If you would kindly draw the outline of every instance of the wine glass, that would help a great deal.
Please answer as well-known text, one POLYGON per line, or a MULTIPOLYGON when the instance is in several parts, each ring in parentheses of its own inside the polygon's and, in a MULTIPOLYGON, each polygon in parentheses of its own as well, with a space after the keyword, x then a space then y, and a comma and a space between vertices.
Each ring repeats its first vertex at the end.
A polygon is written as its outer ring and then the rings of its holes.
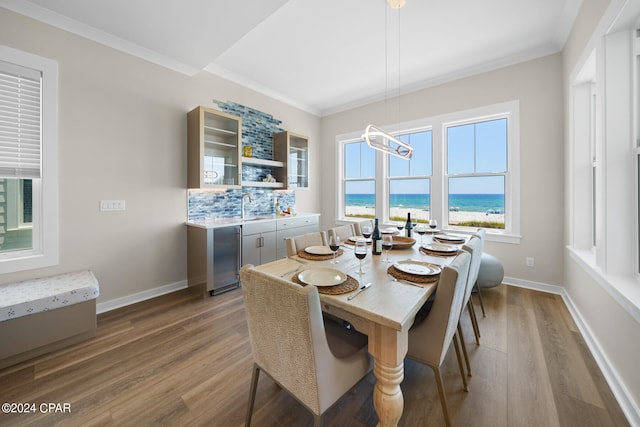
POLYGON ((331 250, 333 253, 333 258, 331 262, 330 263, 332 264, 336 264, 340 262, 336 260, 336 254, 340 246, 340 240, 339 236, 335 235, 333 235, 329 237, 329 246, 331 250))
POLYGON ((404 223, 401 223, 396 225, 397 228, 399 233, 404 229, 404 223))
POLYGON ((422 246, 423 242, 423 237, 426 232, 427 231, 423 224, 416 226, 415 230, 421 237, 421 241, 420 243, 422 246))
POLYGON ((356 240, 356 244, 354 249, 354 253, 356 257, 356 258, 360 260, 360 264, 359 269, 357 273, 361 275, 365 273, 362 269, 362 260, 366 257, 367 253, 367 244, 365 240, 360 238, 356 240))
POLYGON ((437 226, 437 220, 435 219, 430 219, 429 222, 429 226, 433 233, 436 230, 437 226))
POLYGON ((382 242, 382 247, 386 252, 386 259, 383 261, 386 263, 390 263, 389 256, 389 251, 393 246, 393 236, 389 234, 385 234, 383 237, 382 242))
POLYGON ((372 230, 371 226, 363 226, 362 229, 362 235, 367 239, 371 238, 372 230))

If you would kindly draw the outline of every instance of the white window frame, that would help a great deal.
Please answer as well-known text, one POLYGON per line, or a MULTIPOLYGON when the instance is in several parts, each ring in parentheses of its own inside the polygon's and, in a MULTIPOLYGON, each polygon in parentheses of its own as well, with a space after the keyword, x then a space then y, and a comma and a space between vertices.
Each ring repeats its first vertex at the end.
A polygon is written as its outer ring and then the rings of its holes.
MULTIPOLYGON (((508 117, 508 139, 507 156, 508 178, 505 184, 505 230, 487 228, 487 240, 516 244, 521 242, 520 227, 520 146, 519 101, 515 100, 449 114, 401 123, 394 126, 384 126, 385 130, 395 135, 432 130, 432 148, 431 205, 431 216, 445 225, 446 211, 447 180, 445 174, 446 166, 445 125, 453 123, 486 121, 490 117, 508 117)), ((341 223, 353 222, 354 218, 344 217, 344 144, 361 140, 362 130, 336 136, 336 156, 338 168, 336 182, 336 222, 341 223)), ((385 224, 389 224, 388 191, 388 162, 384 153, 376 152, 376 164, 383 166, 376 169, 380 175, 376 177, 376 197, 377 201, 375 215, 385 224)), ((472 231, 467 227, 457 227, 461 231, 472 231)))
POLYGON ((59 228, 58 185, 58 144, 57 140, 58 128, 58 65, 56 61, 11 48, 0 44, 0 60, 37 70, 42 73, 41 89, 42 99, 41 103, 42 175, 41 179, 33 179, 32 188, 33 207, 32 226, 33 248, 28 250, 0 253, 0 274, 53 266, 59 264, 59 228))

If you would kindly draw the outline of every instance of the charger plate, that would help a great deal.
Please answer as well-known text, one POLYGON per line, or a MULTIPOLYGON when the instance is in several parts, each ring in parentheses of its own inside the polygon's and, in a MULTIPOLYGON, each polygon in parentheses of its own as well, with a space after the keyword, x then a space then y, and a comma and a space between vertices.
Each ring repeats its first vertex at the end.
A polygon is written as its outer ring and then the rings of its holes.
MULTIPOLYGON (((301 258, 309 260, 318 261, 328 260, 333 259, 333 255, 332 253, 327 255, 318 255, 309 253, 304 250, 300 250, 297 254, 298 257, 301 258)), ((340 256, 344 253, 343 249, 340 248, 336 253, 336 257, 340 256)))

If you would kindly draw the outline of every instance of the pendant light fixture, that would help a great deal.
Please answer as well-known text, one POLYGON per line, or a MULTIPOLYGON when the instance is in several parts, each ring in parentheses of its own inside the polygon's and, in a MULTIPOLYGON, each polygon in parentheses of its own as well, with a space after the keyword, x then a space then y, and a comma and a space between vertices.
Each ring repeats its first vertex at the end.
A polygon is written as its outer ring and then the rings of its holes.
MULTIPOLYGON (((366 128, 362 137, 369 146, 374 149, 407 160, 411 159, 413 150, 411 145, 398 139, 389 133, 370 123, 366 128)), ((393 9, 399 9, 404 6, 406 0, 387 0, 387 4, 393 9)), ((388 24, 385 22, 385 46, 387 36, 386 25, 388 24)), ((398 71, 398 81, 399 79, 399 69, 398 71)), ((386 12, 385 14, 385 20, 386 22, 386 12)), ((385 97, 388 95, 385 92, 385 97)), ((399 50, 398 57, 399 59, 399 50)))

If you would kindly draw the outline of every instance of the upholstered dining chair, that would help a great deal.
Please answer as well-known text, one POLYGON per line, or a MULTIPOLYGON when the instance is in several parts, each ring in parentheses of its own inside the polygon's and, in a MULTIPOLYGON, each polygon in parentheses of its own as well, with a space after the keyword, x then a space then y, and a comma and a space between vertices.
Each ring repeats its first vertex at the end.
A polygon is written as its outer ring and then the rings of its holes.
POLYGON ((254 361, 246 420, 246 426, 250 426, 260 370, 264 372, 314 414, 314 427, 321 427, 323 414, 340 398, 360 381, 371 369, 370 357, 367 352, 367 336, 346 329, 332 322, 324 323, 317 288, 313 286, 303 286, 256 270, 253 265, 248 264, 242 267, 240 274, 250 342, 254 361))
POLYGON ((432 368, 434 372, 446 425, 451 425, 443 382, 440 369, 452 341, 456 347, 456 355, 464 387, 468 391, 467 382, 458 347, 457 329, 463 304, 470 261, 470 255, 463 250, 448 266, 443 267, 438 283, 432 308, 424 321, 409 331, 408 350, 407 357, 432 368))
POLYGON ((344 241, 349 239, 351 237, 359 234, 355 232, 354 224, 349 224, 340 226, 327 230, 327 238, 329 239, 334 236, 340 237, 340 241, 344 241))
POLYGON ((373 220, 368 219, 363 221, 356 223, 353 224, 355 233, 355 235, 362 235, 362 227, 367 225, 371 227, 372 231, 374 225, 372 221, 373 220))
POLYGON ((311 246, 327 246, 327 235, 325 231, 321 231, 317 232, 313 232, 293 237, 286 238, 287 255, 292 256, 296 255, 299 251, 311 246))
MULTIPOLYGON (((477 282, 477 278, 476 277, 476 282, 474 285, 473 291, 477 293, 480 304, 483 317, 486 317, 485 307, 484 306, 481 289, 477 282)), ((484 252, 484 247, 486 235, 486 231, 483 229, 478 229, 478 230, 474 235, 478 237, 481 241, 482 252, 484 252)))

